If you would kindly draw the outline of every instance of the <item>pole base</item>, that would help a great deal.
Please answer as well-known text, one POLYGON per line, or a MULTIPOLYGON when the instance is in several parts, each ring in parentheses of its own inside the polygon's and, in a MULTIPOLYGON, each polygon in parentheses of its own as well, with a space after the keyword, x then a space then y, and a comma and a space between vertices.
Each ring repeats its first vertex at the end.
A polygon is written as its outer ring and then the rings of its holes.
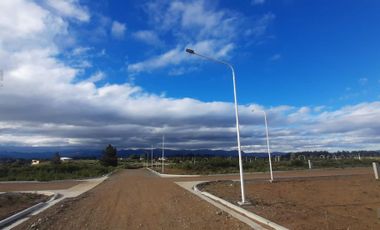
POLYGON ((252 205, 252 203, 248 201, 241 202, 243 201, 241 201, 236 202, 239 204, 237 205, 244 206, 252 205))

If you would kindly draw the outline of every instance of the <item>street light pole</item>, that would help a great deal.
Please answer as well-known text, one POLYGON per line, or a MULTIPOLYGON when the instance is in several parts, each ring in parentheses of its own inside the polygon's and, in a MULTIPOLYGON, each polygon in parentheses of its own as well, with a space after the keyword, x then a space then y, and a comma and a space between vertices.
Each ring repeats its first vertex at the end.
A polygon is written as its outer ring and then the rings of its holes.
MULTIPOLYGON (((274 178, 273 179, 273 174, 271 158, 270 146, 269 139, 269 132, 268 128, 267 115, 265 111, 264 110, 260 110, 263 112, 264 116, 265 126, 266 132, 266 136, 267 150, 269 162, 270 170, 270 178, 271 176, 270 182, 273 182, 274 178)), ((254 112, 254 110, 251 111, 254 112)))
POLYGON ((238 148, 239 166, 240 177, 241 191, 241 198, 242 198, 241 202, 237 202, 241 205, 243 205, 248 203, 250 203, 245 200, 245 193, 244 184, 243 171, 242 158, 241 154, 240 133, 239 123, 238 108, 237 98, 236 89, 236 85, 235 72, 233 67, 230 63, 216 59, 196 53, 194 50, 190 49, 186 49, 186 52, 193 55, 196 55, 203 58, 208 60, 226 65, 231 69, 233 82, 234 98, 235 116, 236 124, 237 144, 238 148))
POLYGON ((145 167, 148 168, 148 164, 149 152, 146 152, 145 157, 146 157, 145 162, 145 167))
POLYGON ((164 147, 165 136, 163 134, 162 139, 162 173, 164 173, 164 149, 165 145, 164 147))
POLYGON ((153 170, 153 145, 151 145, 151 166, 153 170))

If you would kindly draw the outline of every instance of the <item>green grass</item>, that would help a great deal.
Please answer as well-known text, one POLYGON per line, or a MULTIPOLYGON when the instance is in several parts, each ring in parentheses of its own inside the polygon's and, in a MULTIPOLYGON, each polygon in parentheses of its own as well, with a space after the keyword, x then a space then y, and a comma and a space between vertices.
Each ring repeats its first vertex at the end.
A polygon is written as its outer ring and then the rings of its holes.
POLYGON ((29 164, 11 163, 4 163, 0 164, 0 181, 21 181, 19 180, 34 181, 34 180, 41 181, 59 180, 68 179, 77 179, 93 177, 100 176, 108 173, 116 169, 113 167, 107 167, 103 166, 96 160, 77 160, 79 161, 66 162, 56 165, 54 165, 49 162, 45 162, 41 164, 33 166, 29 164))
MULTIPOLYGON (((195 163, 191 160, 175 161, 168 167, 173 168, 181 169, 190 174, 216 174, 235 173, 239 172, 238 159, 233 157, 233 159, 217 157, 210 158, 198 158, 195 163)), ((341 159, 337 160, 331 159, 312 159, 313 168, 337 168, 360 167, 370 167, 374 159, 364 159, 360 160, 354 159, 341 159)), ((272 161, 273 170, 278 171, 308 169, 308 164, 307 160, 283 160, 279 162, 272 161)), ((258 159, 256 160, 248 161, 243 163, 244 172, 264 172, 269 171, 269 166, 268 159, 258 159)))

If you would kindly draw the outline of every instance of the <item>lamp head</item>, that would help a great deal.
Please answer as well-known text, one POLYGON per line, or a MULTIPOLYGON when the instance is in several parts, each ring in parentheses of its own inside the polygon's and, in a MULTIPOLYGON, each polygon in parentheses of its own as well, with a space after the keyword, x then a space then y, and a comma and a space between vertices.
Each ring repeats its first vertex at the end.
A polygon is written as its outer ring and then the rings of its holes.
POLYGON ((186 47, 186 52, 190 54, 195 54, 195 51, 191 49, 187 48, 186 47))

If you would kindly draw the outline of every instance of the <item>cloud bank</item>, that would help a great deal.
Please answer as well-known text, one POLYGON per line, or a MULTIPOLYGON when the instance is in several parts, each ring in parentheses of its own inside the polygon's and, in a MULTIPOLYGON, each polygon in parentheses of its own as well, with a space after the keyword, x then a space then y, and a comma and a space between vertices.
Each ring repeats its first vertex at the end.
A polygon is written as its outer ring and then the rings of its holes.
MULTIPOLYGON (((70 23, 86 23, 92 18, 86 7, 81 6, 78 1, 64 1, 59 9, 51 1, 41 2, 16 0, 0 2, 0 65, 4 75, 0 95, 0 144, 22 146, 102 146, 109 143, 122 147, 147 147, 160 141, 164 134, 170 148, 194 148, 234 149, 236 144, 233 104, 229 102, 205 102, 190 98, 171 98, 150 93, 138 86, 129 83, 96 85, 100 81, 106 81, 106 75, 101 70, 85 78, 79 78, 82 69, 59 58, 61 47, 55 38, 69 36, 70 23)), ((331 109, 323 107, 295 107, 286 105, 274 107, 266 107, 252 103, 240 106, 241 130, 243 149, 247 151, 265 151, 265 138, 262 113, 251 111, 267 110, 270 128, 271 144, 274 151, 360 149, 380 149, 380 102, 375 101, 331 109)), ((225 58, 234 48, 233 38, 224 39, 219 31, 234 31, 235 17, 226 17, 227 13, 206 8, 203 1, 188 3, 176 2, 163 5, 171 9, 165 14, 152 15, 152 23, 162 20, 162 31, 174 25, 183 28, 198 28, 194 36, 200 39, 195 43, 190 39, 187 43, 200 50, 225 58), (207 19, 206 29, 201 29, 201 25, 207 19), (218 32, 208 33, 209 29, 218 32)), ((182 45, 160 55, 128 66, 128 70, 133 72, 150 71, 168 66, 174 66, 184 61, 182 45)), ((135 34, 137 38, 150 42, 156 42, 155 35, 144 32, 135 34)), ((85 53, 88 48, 77 47, 73 55, 85 53)), ((158 11, 163 7, 153 3, 148 8, 157 7, 158 11)))

